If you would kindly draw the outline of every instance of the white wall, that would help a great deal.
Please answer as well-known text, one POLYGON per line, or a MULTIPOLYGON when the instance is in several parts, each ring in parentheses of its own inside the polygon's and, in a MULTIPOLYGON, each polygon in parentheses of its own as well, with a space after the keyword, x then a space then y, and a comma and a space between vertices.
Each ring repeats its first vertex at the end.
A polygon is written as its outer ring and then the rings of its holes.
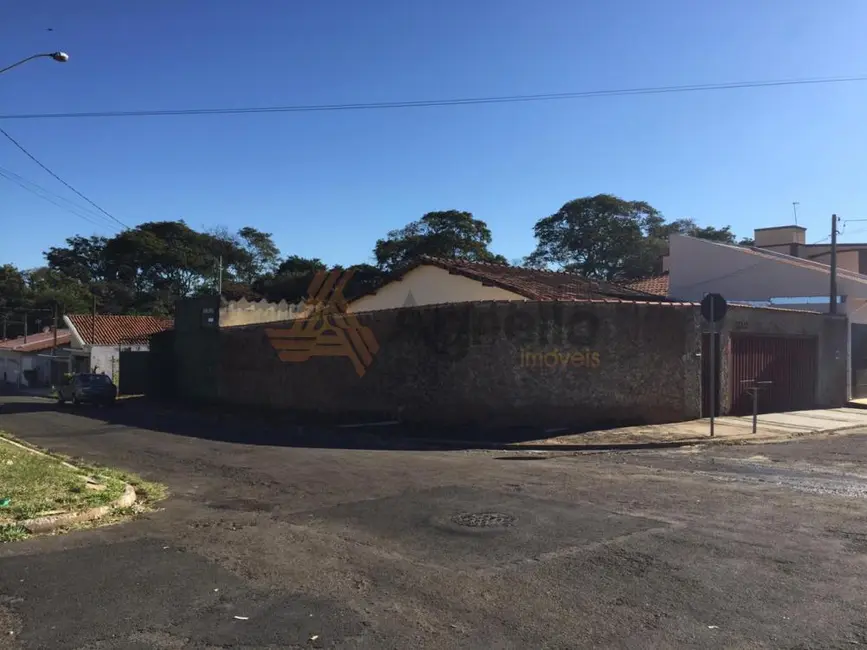
MULTIPOLYGON (((91 349, 90 366, 90 370, 99 373, 103 372, 117 382, 119 375, 119 350, 118 346, 93 346, 91 349)), ((124 345, 122 350, 139 351, 148 351, 149 345, 134 345, 130 346, 124 345)))
POLYGON ((17 384, 20 370, 20 353, 11 351, 0 351, 0 383, 2 383, 4 374, 5 373, 7 383, 17 384))
POLYGON ((219 311, 219 327, 225 327, 291 320, 298 317, 303 313, 305 306, 303 300, 296 304, 287 303, 285 300, 278 303, 270 303, 264 300, 257 302, 249 302, 242 298, 241 300, 230 302, 221 307, 219 311))
POLYGON ((422 265, 409 272, 398 281, 387 284, 375 294, 362 297, 349 304, 348 310, 352 312, 371 311, 398 308, 406 306, 408 295, 411 291, 415 305, 425 305, 458 302, 501 300, 527 300, 518 294, 495 287, 484 286, 481 282, 450 273, 442 268, 430 265, 422 265))
MULTIPOLYGON (((4 382, 3 377, 5 371, 7 383, 18 384, 19 374, 27 371, 38 370, 38 379, 43 382, 50 381, 51 361, 48 357, 32 354, 23 354, 19 352, 5 350, 0 352, 0 383, 4 382)), ((21 386, 29 386, 25 375, 21 374, 21 386)))

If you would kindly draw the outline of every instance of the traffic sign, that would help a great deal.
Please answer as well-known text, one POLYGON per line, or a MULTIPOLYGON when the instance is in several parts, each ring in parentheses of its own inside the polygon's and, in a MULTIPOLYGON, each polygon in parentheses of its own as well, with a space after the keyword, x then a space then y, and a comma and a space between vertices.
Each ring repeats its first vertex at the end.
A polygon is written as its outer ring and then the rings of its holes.
POLYGON ((727 301, 719 293, 710 293, 705 295, 701 302, 701 314, 706 321, 713 323, 721 321, 725 316, 727 309, 727 301))

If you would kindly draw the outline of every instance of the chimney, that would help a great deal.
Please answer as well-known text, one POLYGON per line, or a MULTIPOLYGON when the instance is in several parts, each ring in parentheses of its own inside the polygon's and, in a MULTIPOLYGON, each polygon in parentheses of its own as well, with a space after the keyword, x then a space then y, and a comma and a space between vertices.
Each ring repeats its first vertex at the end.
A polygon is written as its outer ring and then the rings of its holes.
POLYGON ((755 247, 787 247, 793 244, 802 245, 806 243, 806 228, 795 225, 782 226, 763 228, 758 228, 754 230, 755 247))

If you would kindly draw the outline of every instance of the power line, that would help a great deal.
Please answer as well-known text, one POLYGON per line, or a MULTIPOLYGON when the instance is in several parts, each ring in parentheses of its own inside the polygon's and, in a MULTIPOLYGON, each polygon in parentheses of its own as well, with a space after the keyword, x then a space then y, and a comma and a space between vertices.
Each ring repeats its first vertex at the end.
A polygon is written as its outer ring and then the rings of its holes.
POLYGON ((125 229, 129 229, 129 227, 79 191, 59 176, 40 161, 16 140, 4 130, 0 127, 0 133, 4 136, 33 161, 53 177, 103 214, 121 226, 125 229))
POLYGON ((867 81, 867 74, 857 76, 812 78, 780 80, 732 82, 728 83, 651 87, 538 94, 430 100, 310 105, 295 105, 264 107, 179 109, 123 111, 79 112, 0 115, 0 119, 42 119, 164 116, 312 112, 407 108, 530 102, 633 95, 643 95, 770 87, 842 83, 867 81))
POLYGON ((106 224, 105 222, 95 220, 95 216, 105 219, 102 215, 77 204, 70 200, 54 192, 7 169, 0 167, 0 177, 18 185, 23 189, 48 202, 96 226, 104 228, 109 227, 118 228, 112 223, 106 224))

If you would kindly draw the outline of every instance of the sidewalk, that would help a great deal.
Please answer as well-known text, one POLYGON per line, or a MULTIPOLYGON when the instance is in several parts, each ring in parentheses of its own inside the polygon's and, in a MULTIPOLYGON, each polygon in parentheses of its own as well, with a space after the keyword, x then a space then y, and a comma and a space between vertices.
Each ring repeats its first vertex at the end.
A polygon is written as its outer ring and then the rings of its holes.
POLYGON ((709 419, 703 419, 677 423, 631 427, 602 431, 597 431, 571 435, 565 432, 555 437, 511 444, 510 448, 555 448, 559 447, 614 448, 678 446, 701 444, 763 444, 788 440, 808 436, 824 436, 864 429, 867 434, 867 410, 856 408, 838 408, 758 415, 756 434, 752 433, 752 416, 727 416, 715 418, 714 438, 709 437, 709 419))

